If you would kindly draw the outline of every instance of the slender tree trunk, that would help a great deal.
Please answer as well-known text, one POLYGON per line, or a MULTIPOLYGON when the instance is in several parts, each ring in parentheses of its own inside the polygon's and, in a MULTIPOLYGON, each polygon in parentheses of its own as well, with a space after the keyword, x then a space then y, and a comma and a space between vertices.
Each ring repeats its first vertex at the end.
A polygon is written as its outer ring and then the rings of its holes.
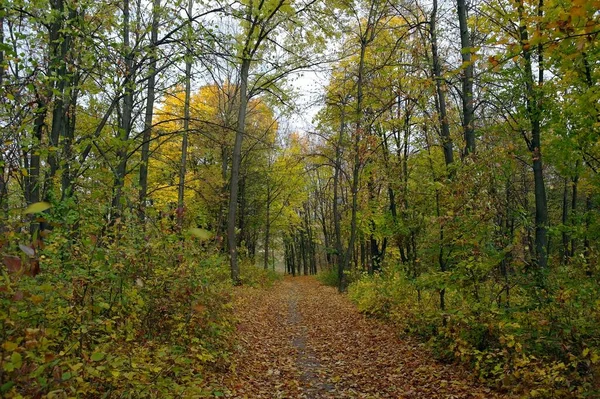
MULTIPOLYGON (((144 131, 142 137, 141 160, 139 174, 139 216, 142 221, 145 219, 145 213, 148 185, 148 172, 150 152, 150 143, 152 136, 152 126, 155 97, 156 70, 157 62, 157 57, 156 53, 157 49, 160 0, 153 0, 152 21, 150 44, 149 74, 148 80, 146 106, 144 118, 144 131)), ((187 71, 187 60, 186 62, 186 73, 187 71)))
POLYGON ((450 134, 449 123, 447 112, 446 97, 446 83, 442 73, 441 64, 438 52, 438 45, 436 28, 438 4, 437 0, 433 0, 433 8, 430 19, 430 33, 432 56, 433 74, 436 84, 436 93, 438 108, 439 119, 441 130, 441 136, 445 160, 447 166, 453 163, 453 145, 450 134))
POLYGON ((308 255, 307 253, 309 264, 309 270, 310 274, 315 274, 316 270, 316 263, 314 243, 313 237, 313 233, 310 221, 311 221, 310 213, 310 209, 308 201, 304 205, 305 218, 304 218, 306 230, 307 245, 308 255))
POLYGON ((266 212, 265 231, 264 254, 265 254, 264 259, 264 269, 267 270, 268 268, 269 253, 270 231, 270 223, 271 225, 270 216, 271 195, 270 186, 267 182, 267 189, 266 212))
MULTIPOLYGON (((361 35, 360 54, 356 86, 357 87, 356 108, 356 126, 354 134, 354 146, 353 144, 354 159, 352 173, 351 198, 351 211, 350 234, 348 245, 344 259, 344 269, 348 271, 353 252, 355 251, 355 245, 357 225, 358 195, 359 182, 361 165, 360 148, 360 143, 363 136, 362 132, 363 126, 363 96, 365 73, 365 64, 366 50, 371 38, 373 26, 372 21, 374 18, 374 4, 372 4, 367 23, 367 27, 363 37, 361 35)), ((346 288, 346 284, 344 280, 341 286, 343 292, 346 288)))
POLYGON ((586 205, 585 226, 584 247, 584 251, 583 255, 586 262, 586 276, 592 276, 591 259, 591 252, 590 231, 592 216, 593 207, 592 200, 592 195, 590 191, 586 198, 586 205))
MULTIPOLYGON (((191 20, 189 21, 188 44, 188 50, 186 56, 185 85, 184 116, 184 121, 181 154, 181 158, 178 189, 178 199, 177 220, 178 228, 181 232, 183 225, 183 221, 185 206, 184 200, 185 190, 185 180, 187 161, 188 143, 190 112, 191 82, 191 73, 192 63, 190 45, 191 47, 191 20)), ((191 19, 192 13, 193 1, 189 0, 188 5, 188 15, 191 19)))
MULTIPOLYGON (((449 176, 452 177, 454 173, 449 169, 453 161, 453 144, 450 136, 449 123, 446 107, 446 99, 445 95, 446 89, 445 80, 442 75, 440 59, 438 53, 438 48, 436 27, 437 13, 438 7, 437 0, 433 0, 433 7, 430 24, 430 30, 432 50, 433 74, 436 81, 437 104, 439 116, 446 168, 449 170, 449 176)), ((447 272, 447 261, 445 256, 444 245, 445 233, 444 226, 440 223, 439 238, 440 245, 438 256, 438 262, 442 273, 447 272)), ((445 288, 440 288, 439 295, 440 308, 443 312, 446 308, 445 293, 445 288)), ((441 215, 441 209, 440 192, 436 188, 436 214, 439 219, 441 215)), ((446 320, 444 317, 443 321, 445 324, 446 320)))
MULTIPOLYGON (((520 27, 520 39, 523 50, 524 68, 526 84, 526 104, 527 112, 531 125, 531 139, 529 143, 529 149, 532 155, 533 164, 534 180, 535 214, 535 246, 536 264, 541 269, 547 269, 548 243, 547 231, 548 221, 548 215, 547 202, 543 172, 541 141, 541 115, 542 111, 539 91, 534 86, 534 82, 532 64, 532 51, 529 45, 529 41, 527 28, 523 19, 524 8, 523 1, 520 0, 519 5, 520 27)), ((540 53, 538 59, 538 86, 543 85, 543 65, 542 54, 540 53)))
POLYGON ((239 233, 237 236, 237 245, 240 249, 245 242, 247 250, 248 241, 247 239, 248 233, 246 229, 245 219, 246 213, 246 196, 245 198, 246 180, 245 175, 243 171, 241 171, 238 185, 239 189, 238 194, 237 213, 238 215, 236 219, 238 229, 239 233))
POLYGON ((69 102, 65 120, 65 134, 62 147, 62 163, 61 189, 62 193, 61 198, 62 202, 73 195, 74 187, 73 188, 75 175, 74 177, 71 164, 73 161, 73 150, 72 146, 75 136, 77 109, 77 104, 79 96, 79 88, 80 76, 79 72, 75 72, 72 79, 72 83, 69 95, 69 102))
MULTIPOLYGON (((575 226, 577 222, 576 220, 577 216, 578 189, 579 171, 578 172, 580 161, 579 163, 579 159, 576 164, 576 169, 575 174, 572 179, 572 187, 571 206, 570 225, 575 226)), ((571 235, 571 246, 570 253, 571 257, 575 257, 576 253, 576 248, 577 244, 576 240, 575 235, 571 235)))
MULTIPOLYGON (((295 246, 295 241, 292 234, 290 238, 290 257, 291 255, 290 262, 292 274, 295 278, 296 272, 296 258, 295 251, 296 253, 295 246)), ((299 266, 298 269, 299 271, 299 266)))
POLYGON ((343 143, 343 139, 345 127, 345 102, 342 102, 340 109, 340 125, 339 134, 336 146, 335 167, 333 185, 333 210, 335 237, 337 267, 338 287, 338 291, 343 292, 345 288, 345 281, 344 268, 345 264, 344 255, 344 251, 342 246, 341 231, 341 224, 339 208, 340 197, 338 196, 339 190, 339 185, 341 170, 341 148, 343 143))
POLYGON ((564 266, 568 261, 569 255, 569 238, 566 229, 568 221, 568 179, 564 178, 563 196, 562 207, 562 219, 561 217, 562 225, 562 237, 561 262, 564 266))
POLYGON ((236 216, 239 186, 239 180, 242 144, 245 131, 245 123, 248 100, 247 95, 247 87, 249 75, 250 64, 251 62, 249 58, 244 58, 241 65, 240 82, 240 101, 238 113, 236 134, 233 152, 232 166, 230 182, 230 190, 227 231, 230 259, 231 277, 235 285, 240 283, 236 233, 236 216))
POLYGON ((49 27, 50 55, 50 61, 49 74, 57 79, 50 90, 54 99, 51 128, 49 138, 49 143, 51 150, 48 157, 49 171, 48 180, 50 187, 53 178, 58 170, 60 155, 58 151, 60 137, 64 136, 66 111, 65 106, 65 88, 67 84, 67 78, 66 57, 70 44, 70 36, 63 33, 63 22, 64 4, 63 0, 51 0, 50 3, 52 14, 54 18, 49 27))
MULTIPOLYGON (((46 108, 47 104, 40 97, 38 92, 36 115, 34 122, 34 142, 29 151, 30 157, 28 167, 28 173, 25 182, 26 199, 28 204, 39 202, 41 199, 41 162, 40 149, 42 144, 43 134, 43 130, 45 126, 46 112, 46 108)), ((30 225, 30 232, 34 237, 39 229, 39 222, 32 218, 30 225)))
POLYGON ((126 147, 129 139, 132 125, 132 117, 134 97, 133 85, 135 80, 133 74, 133 54, 130 45, 130 4, 129 0, 123 0, 123 44, 125 55, 125 69, 124 92, 121 121, 119 128, 119 147, 117 151, 117 158, 119 161, 115 174, 115 178, 113 192, 112 208, 111 219, 113 220, 121 214, 122 210, 122 191, 127 170, 128 152, 126 147))
POLYGON ((462 77, 462 98, 463 129, 466 147, 465 148, 465 156, 475 152, 475 132, 473 123, 474 119, 473 75, 473 64, 471 60, 472 47, 469 30, 467 22, 467 13, 466 0, 457 0, 457 10, 459 22, 461 47, 462 65, 463 72, 462 77))

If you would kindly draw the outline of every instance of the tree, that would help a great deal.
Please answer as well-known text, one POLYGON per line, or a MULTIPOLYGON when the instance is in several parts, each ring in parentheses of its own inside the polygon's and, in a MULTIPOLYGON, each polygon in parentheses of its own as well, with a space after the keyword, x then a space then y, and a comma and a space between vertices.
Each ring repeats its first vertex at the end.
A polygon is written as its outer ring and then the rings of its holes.
POLYGON ((239 270, 236 231, 236 218, 238 202, 242 145, 245 134, 245 123, 249 99, 263 91, 276 95, 277 83, 294 71, 307 67, 313 63, 310 59, 302 55, 302 47, 311 46, 314 51, 318 49, 318 35, 312 33, 313 39, 309 43, 303 38, 302 31, 313 28, 309 24, 301 25, 295 23, 296 19, 308 13, 315 5, 313 1, 291 3, 285 0, 275 0, 257 3, 251 1, 245 4, 238 10, 233 10, 233 15, 242 22, 243 33, 240 37, 235 54, 239 72, 239 88, 235 143, 233 149, 229 194, 227 226, 228 249, 230 257, 231 275, 235 283, 239 283, 239 270), (278 63, 270 63, 273 70, 259 71, 255 81, 251 83, 251 67, 266 61, 268 53, 274 49, 283 50, 283 56, 288 58, 278 63), (290 46, 280 46, 271 39, 277 34, 288 29, 286 33, 290 46), (296 45, 292 45, 295 39, 296 45))

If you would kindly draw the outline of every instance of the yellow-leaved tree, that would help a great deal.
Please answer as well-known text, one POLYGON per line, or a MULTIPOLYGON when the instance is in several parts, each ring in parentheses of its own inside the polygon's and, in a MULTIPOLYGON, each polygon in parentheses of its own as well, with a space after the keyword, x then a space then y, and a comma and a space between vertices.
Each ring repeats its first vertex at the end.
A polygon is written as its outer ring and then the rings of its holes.
MULTIPOLYGON (((192 94, 190 104, 189 143, 185 170, 184 211, 187 224, 202 225, 220 236, 224 231, 231 156, 235 131, 236 87, 231 85, 207 85, 192 94)), ((166 97, 156 114, 157 138, 153 141, 149 166, 149 197, 158 211, 173 213, 177 212, 178 180, 182 156, 181 147, 184 117, 184 91, 178 88, 166 97)), ((246 185, 248 194, 253 194, 252 186, 255 179, 267 166, 267 151, 274 146, 278 126, 273 112, 265 102, 260 99, 254 99, 249 104, 246 126, 246 140, 243 151, 242 175, 253 179, 246 185)))

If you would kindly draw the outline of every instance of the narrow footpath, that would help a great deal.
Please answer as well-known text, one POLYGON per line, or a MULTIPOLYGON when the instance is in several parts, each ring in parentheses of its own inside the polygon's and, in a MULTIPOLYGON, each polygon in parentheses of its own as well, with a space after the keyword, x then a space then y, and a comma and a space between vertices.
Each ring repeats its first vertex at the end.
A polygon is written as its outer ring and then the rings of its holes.
POLYGON ((457 367, 436 362, 423 347, 413 342, 400 339, 391 326, 360 314, 344 295, 340 295, 332 288, 323 286, 312 277, 288 277, 268 290, 241 288, 235 311, 239 319, 238 332, 240 343, 235 355, 233 372, 221 382, 228 387, 225 396, 235 398, 428 398, 501 398, 505 397, 486 388, 474 385, 465 372, 457 367))

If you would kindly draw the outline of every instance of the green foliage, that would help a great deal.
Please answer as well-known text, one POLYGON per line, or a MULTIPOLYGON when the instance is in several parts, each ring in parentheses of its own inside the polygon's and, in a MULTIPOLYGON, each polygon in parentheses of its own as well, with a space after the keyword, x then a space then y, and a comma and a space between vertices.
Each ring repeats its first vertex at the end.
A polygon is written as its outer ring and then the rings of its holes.
POLYGON ((261 287, 265 288, 270 287, 277 281, 281 280, 282 275, 270 269, 265 270, 264 268, 255 266, 249 260, 245 259, 240 263, 240 279, 242 284, 253 287, 261 287))
POLYGON ((323 270, 316 275, 317 280, 321 282, 322 284, 333 287, 338 287, 339 283, 337 271, 337 269, 333 268, 328 268, 324 270, 323 270))
POLYGON ((2 369, 0 387, 2 397, 13 398, 43 395, 50 397, 119 397, 156 398, 203 396, 203 376, 207 370, 227 368, 232 326, 230 296, 231 284, 226 263, 220 255, 213 254, 192 237, 182 242, 178 236, 148 230, 142 235, 133 223, 116 222, 103 237, 92 234, 73 237, 58 227, 47 237, 45 247, 41 251, 41 273, 35 278, 9 276, 3 272, 0 293, 0 320, 2 369))
MULTIPOLYGON (((600 316, 597 305, 600 299, 600 290, 596 281, 581 282, 581 276, 575 276, 571 269, 563 268, 550 278, 548 291, 539 294, 542 301, 530 290, 516 288, 511 297, 515 305, 511 308, 500 306, 495 302, 476 302, 462 295, 458 288, 446 285, 447 301, 452 304, 452 311, 441 312, 438 306, 439 287, 434 284, 425 286, 403 278, 402 273, 392 272, 385 275, 367 276, 349 286, 349 295, 362 312, 387 319, 395 323, 400 330, 428 341, 433 352, 438 358, 448 361, 459 361, 470 366, 479 380, 497 388, 527 392, 529 397, 593 397, 599 393, 595 384, 600 372, 600 336, 597 329, 600 316)), ((482 294, 493 294, 497 287, 490 283, 480 287, 482 294)))

